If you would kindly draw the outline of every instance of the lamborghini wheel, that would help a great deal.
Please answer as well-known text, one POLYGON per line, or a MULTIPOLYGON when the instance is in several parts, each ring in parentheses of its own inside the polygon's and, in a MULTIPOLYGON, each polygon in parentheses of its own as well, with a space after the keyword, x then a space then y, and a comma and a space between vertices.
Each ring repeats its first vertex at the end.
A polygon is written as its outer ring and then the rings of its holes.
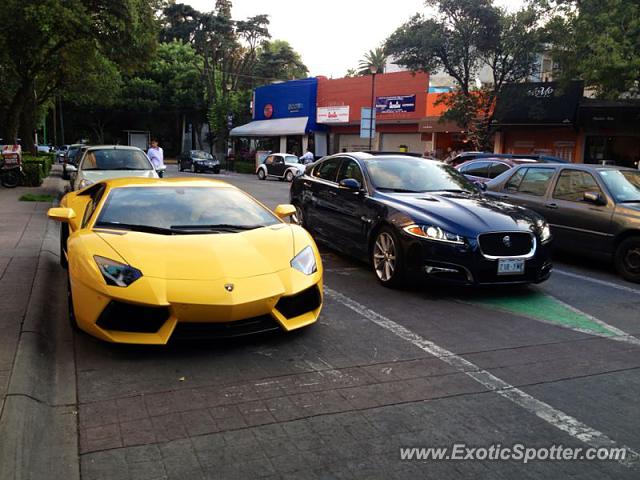
POLYGON ((80 329, 75 316, 73 304, 73 299, 71 286, 70 281, 67 275, 67 293, 68 313, 68 317, 72 330, 76 331, 80 331, 80 329))

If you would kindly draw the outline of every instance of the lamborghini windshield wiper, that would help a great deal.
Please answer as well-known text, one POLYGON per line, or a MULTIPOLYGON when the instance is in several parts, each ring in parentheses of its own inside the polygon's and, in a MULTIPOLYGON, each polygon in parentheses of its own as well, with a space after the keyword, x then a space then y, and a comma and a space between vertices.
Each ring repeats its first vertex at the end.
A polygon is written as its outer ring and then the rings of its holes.
POLYGON ((222 224, 217 224, 201 225, 198 224, 194 225, 172 225, 170 228, 175 231, 242 231, 251 230, 263 227, 263 225, 244 225, 222 224))
POLYGON ((170 228, 159 227, 155 226, 147 225, 133 224, 114 222, 97 222, 94 227, 97 228, 105 228, 126 230, 143 232, 148 233, 155 233, 159 234, 170 235, 180 233, 170 228))

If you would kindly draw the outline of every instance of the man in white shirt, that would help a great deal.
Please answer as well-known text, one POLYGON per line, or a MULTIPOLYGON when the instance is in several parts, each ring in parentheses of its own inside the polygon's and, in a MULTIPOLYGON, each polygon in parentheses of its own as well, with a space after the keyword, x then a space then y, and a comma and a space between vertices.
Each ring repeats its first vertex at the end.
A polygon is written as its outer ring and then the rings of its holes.
POLYGON ((315 159, 315 157, 313 153, 308 149, 307 149, 304 155, 303 155, 299 158, 301 162, 301 163, 306 164, 313 163, 315 159))
POLYGON ((158 140, 154 138, 151 141, 149 149, 148 148, 147 154, 153 166, 157 170, 164 166, 163 150, 158 144, 158 140))

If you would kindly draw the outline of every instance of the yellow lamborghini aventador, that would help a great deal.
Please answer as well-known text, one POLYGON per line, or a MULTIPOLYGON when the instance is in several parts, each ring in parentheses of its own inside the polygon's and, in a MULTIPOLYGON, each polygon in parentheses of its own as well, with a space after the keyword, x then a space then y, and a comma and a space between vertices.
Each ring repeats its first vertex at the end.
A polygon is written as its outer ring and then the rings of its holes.
POLYGON ((296 212, 292 205, 279 205, 273 213, 243 191, 224 182, 197 178, 147 179, 126 178, 104 181, 65 195, 60 207, 49 209, 48 216, 61 222, 61 263, 68 268, 69 315, 73 325, 96 337, 112 342, 148 344, 165 344, 172 337, 194 338, 214 336, 233 336, 274 329, 293 330, 315 322, 322 307, 322 264, 316 245, 304 228, 282 221, 296 212))

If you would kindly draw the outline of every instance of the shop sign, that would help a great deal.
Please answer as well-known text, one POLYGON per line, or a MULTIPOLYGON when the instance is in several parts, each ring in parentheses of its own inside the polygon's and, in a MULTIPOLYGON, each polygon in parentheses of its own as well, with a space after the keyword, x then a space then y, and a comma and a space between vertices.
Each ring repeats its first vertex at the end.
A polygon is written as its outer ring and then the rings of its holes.
POLYGON ((555 89, 551 86, 540 86, 529 89, 527 92, 528 96, 536 98, 548 98, 553 96, 555 89))
POLYGON ((414 112, 416 104, 416 95, 400 95, 398 96, 392 96, 376 97, 376 113, 383 113, 414 112))
POLYGON ((347 106, 319 107, 317 109, 317 117, 316 122, 324 124, 339 123, 349 123, 349 118, 350 108, 347 104, 347 106))
POLYGON ((303 103, 289 103, 288 105, 288 109, 289 113, 295 113, 299 112, 303 109, 304 105, 303 103))

